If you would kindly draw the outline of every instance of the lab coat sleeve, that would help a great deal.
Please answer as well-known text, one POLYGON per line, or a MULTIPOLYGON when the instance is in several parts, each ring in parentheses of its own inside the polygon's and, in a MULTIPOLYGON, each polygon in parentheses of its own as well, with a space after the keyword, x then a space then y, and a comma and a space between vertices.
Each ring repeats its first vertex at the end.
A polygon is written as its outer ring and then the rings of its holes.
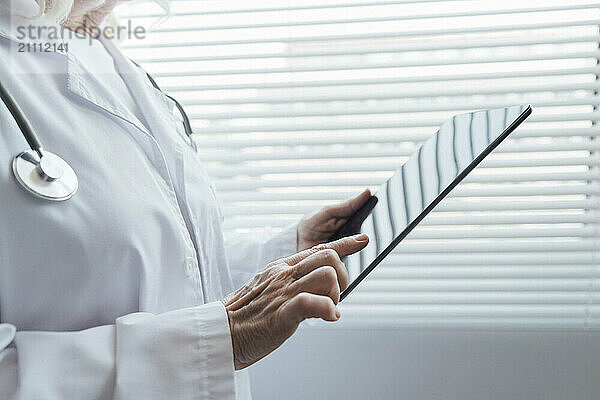
POLYGON ((178 399, 227 400, 235 398, 234 371, 232 345, 226 311, 220 301, 200 306, 168 312, 163 314, 135 313, 118 318, 114 325, 100 326, 82 331, 62 332, 16 331, 13 325, 0 324, 0 399, 21 400, 39 399, 58 400, 76 399, 113 400, 141 399, 148 400, 178 399))
POLYGON ((249 234, 237 234, 230 237, 226 240, 226 249, 232 278, 235 288, 239 288, 260 270, 269 263, 280 258, 296 253, 297 239, 297 224, 292 224, 278 233, 274 234, 267 232, 263 235, 249 234))

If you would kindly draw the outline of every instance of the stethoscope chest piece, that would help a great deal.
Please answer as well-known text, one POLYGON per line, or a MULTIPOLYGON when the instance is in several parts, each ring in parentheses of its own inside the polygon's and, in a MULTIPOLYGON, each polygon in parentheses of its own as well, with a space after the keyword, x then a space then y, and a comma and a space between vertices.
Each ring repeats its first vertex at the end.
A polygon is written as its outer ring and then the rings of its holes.
POLYGON ((12 164, 12 169, 16 179, 23 188, 35 196, 42 199, 53 201, 62 201, 67 200, 75 194, 78 188, 78 180, 74 171, 67 162, 58 156, 43 149, 42 158, 35 150, 25 150, 14 158, 12 164))

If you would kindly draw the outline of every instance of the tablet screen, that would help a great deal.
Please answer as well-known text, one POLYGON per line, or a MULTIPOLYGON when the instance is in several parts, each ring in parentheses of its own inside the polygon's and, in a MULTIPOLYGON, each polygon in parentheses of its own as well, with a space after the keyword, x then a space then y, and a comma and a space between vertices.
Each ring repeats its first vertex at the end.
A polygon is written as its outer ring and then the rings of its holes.
POLYGON ((416 151, 392 177, 381 186, 368 203, 351 218, 341 230, 344 234, 365 233, 370 237, 370 244, 362 251, 346 258, 345 263, 349 272, 351 285, 342 293, 342 299, 417 225, 426 214, 514 129, 531 113, 531 107, 522 105, 458 115, 441 125, 437 133, 433 135, 416 151))

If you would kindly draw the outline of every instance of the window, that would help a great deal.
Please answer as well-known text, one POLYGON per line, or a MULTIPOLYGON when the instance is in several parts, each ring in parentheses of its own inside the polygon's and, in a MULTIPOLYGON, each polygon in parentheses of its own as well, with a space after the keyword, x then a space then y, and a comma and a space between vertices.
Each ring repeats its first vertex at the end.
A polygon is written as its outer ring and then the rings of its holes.
MULTIPOLYGON (((155 27, 145 40, 123 43, 124 50, 154 75, 161 86, 183 103, 192 119, 201 158, 215 182, 222 203, 227 231, 260 231, 266 226, 279 228, 320 207, 355 194, 366 186, 376 188, 446 119, 457 113, 524 103, 534 105, 534 115, 438 207, 342 306, 345 324, 369 324, 374 326, 479 328, 590 329, 599 327, 599 145, 599 29, 600 5, 587 1, 435 1, 319 0, 259 1, 173 0, 169 19, 155 27)), ((132 18, 134 24, 150 24, 160 18, 161 10, 144 3, 121 9, 121 17, 132 18)))

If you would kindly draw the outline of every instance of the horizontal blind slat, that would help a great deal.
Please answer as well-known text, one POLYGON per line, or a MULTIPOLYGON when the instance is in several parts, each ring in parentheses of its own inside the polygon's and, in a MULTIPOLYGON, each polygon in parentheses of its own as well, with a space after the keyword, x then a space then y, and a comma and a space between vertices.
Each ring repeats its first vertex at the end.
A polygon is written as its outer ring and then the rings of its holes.
MULTIPOLYGON (((381 179, 376 177, 355 177, 351 178, 347 177, 328 177, 326 178, 317 177, 313 178, 265 179, 240 178, 233 180, 214 180, 215 186, 220 190, 235 190, 244 189, 248 190, 260 188, 287 187, 313 187, 326 186, 330 187, 343 186, 376 186, 381 183, 381 179)), ((503 174, 503 175, 494 174, 474 173, 466 177, 463 182, 481 183, 498 182, 530 182, 549 181, 553 182, 568 181, 580 181, 597 180, 600 176, 600 171, 596 170, 581 172, 557 172, 549 173, 543 172, 503 174)))
MULTIPOLYGON (((488 79, 493 80, 504 78, 515 78, 561 76, 593 74, 597 75, 600 71, 600 67, 595 66, 573 68, 520 70, 496 71, 492 73, 479 71, 467 74, 454 73, 450 74, 440 73, 432 75, 407 76, 382 77, 343 79, 335 76, 327 80, 310 80, 302 79, 270 82, 259 76, 259 82, 255 82, 256 78, 248 78, 244 83, 232 83, 228 81, 214 82, 202 84, 195 84, 177 85, 166 79, 158 79, 162 87, 173 93, 194 91, 211 90, 258 89, 278 89, 297 88, 364 85, 433 82, 459 81, 488 79)), ((487 98, 482 101, 489 101, 487 98)))
MULTIPOLYGON (((354 116, 388 114, 397 114, 417 112, 423 112, 423 104, 406 104, 371 106, 357 106, 349 105, 342 109, 320 104, 320 107, 310 107, 299 110, 244 111, 214 112, 206 111, 188 113, 191 119, 210 120, 227 120, 255 118, 279 118, 331 116, 354 116)), ((457 112, 467 110, 500 108, 513 105, 514 101, 510 102, 506 100, 475 102, 454 101, 443 104, 436 104, 427 106, 428 111, 453 111, 457 112)), ((579 98, 571 96, 562 99, 544 100, 540 97, 528 95, 526 101, 537 107, 567 106, 578 105, 594 105, 599 103, 600 96, 587 96, 579 98)), ((219 138, 212 138, 212 140, 202 144, 210 146, 215 146, 212 142, 219 143, 219 138)), ((515 136, 521 136, 523 132, 517 131, 515 136)))
MULTIPOLYGON (((179 70, 171 71, 156 71, 153 75, 159 78, 175 76, 179 77, 186 76, 191 77, 248 74, 267 74, 284 73, 289 74, 303 72, 331 71, 364 70, 368 69, 373 70, 396 68, 459 65, 516 62, 548 60, 587 59, 600 57, 600 51, 591 50, 589 51, 579 51, 561 52, 535 55, 531 54, 515 54, 496 56, 487 56, 452 58, 438 60, 433 58, 417 60, 404 60, 401 65, 396 61, 392 62, 377 62, 365 63, 353 62, 349 63, 323 64, 303 66, 259 68, 228 68, 192 70, 183 71, 179 70)), ((596 22, 600 25, 600 19, 596 22)))
POLYGON ((348 304, 353 305, 392 304, 450 304, 458 306, 465 304, 483 304, 487 305, 502 304, 581 304, 585 305, 588 301, 599 302, 600 297, 598 293, 589 294, 585 292, 542 292, 521 292, 517 293, 509 292, 448 292, 436 291, 430 292, 420 291, 406 292, 358 292, 348 299, 348 304))
MULTIPOLYGON (((251 165, 207 167, 207 171, 215 178, 234 177, 239 175, 254 176, 268 174, 303 173, 327 172, 331 173, 336 172, 344 172, 389 171, 395 170, 401 167, 405 159, 401 159, 393 161, 382 160, 378 161, 358 162, 355 159, 350 162, 342 162, 331 165, 314 164, 275 166, 255 166, 251 165)), ((486 160, 479 166, 480 170, 485 170, 485 168, 491 168, 559 166, 573 166, 577 165, 594 166, 598 166, 600 159, 598 155, 591 157, 581 157, 573 158, 569 157, 555 158, 525 159, 521 160, 507 159, 492 159, 486 160)))
MULTIPOLYGON (((378 129, 403 128, 412 127, 436 127, 443 123, 447 119, 403 119, 399 118, 394 121, 382 121, 378 120, 366 121, 334 122, 301 123, 284 123, 253 125, 248 124, 244 126, 218 126, 202 128, 203 133, 207 134, 224 133, 267 132, 284 132, 291 131, 295 132, 306 131, 328 131, 345 130, 378 129)), ((600 112, 594 112, 590 113, 585 113, 558 115, 539 115, 531 117, 530 122, 576 121, 585 121, 590 120, 595 121, 600 119, 600 112)), ((406 140, 425 140, 430 134, 428 135, 420 135, 413 139, 410 135, 406 140)), ((199 126, 193 121, 191 122, 194 127, 199 126)))
MULTIPOLYGON (((459 215, 452 215, 452 213, 441 213, 435 211, 423 220, 419 225, 426 226, 453 225, 515 225, 527 224, 534 225, 539 224, 584 223, 595 224, 600 223, 600 216, 595 209, 591 211, 582 212, 579 210, 569 210, 570 212, 560 213, 555 211, 551 214, 546 214, 538 212, 525 214, 516 214, 513 209, 509 212, 492 212, 482 215, 475 213, 467 213, 459 215)), ((246 216, 238 215, 234 215, 225 220, 224 225, 227 230, 238 228, 244 228, 269 227, 278 228, 286 226, 298 220, 297 215, 246 216)))
POLYGON ((395 15, 371 17, 351 18, 346 17, 331 19, 304 20, 296 21, 258 22, 235 24, 205 25, 195 26, 179 26, 159 27, 153 32, 182 32, 214 30, 245 29, 254 29, 278 27, 290 27, 320 25, 364 23, 369 22, 375 23, 388 22, 397 22, 420 19, 432 19, 496 15, 500 16, 508 14, 525 14, 556 11, 587 10, 598 8, 600 3, 583 4, 522 8, 486 10, 474 10, 443 13, 425 13, 413 15, 395 15))
MULTIPOLYGON (((497 197, 571 195, 578 194, 590 196, 600 194, 600 184, 593 182, 593 183, 562 185, 558 186, 554 185, 531 187, 528 185, 523 186, 517 185, 487 185, 474 188, 464 185, 460 185, 449 194, 447 198, 462 197, 497 197)), ((267 202, 277 201, 281 202, 292 201, 342 201, 356 195, 356 191, 347 191, 333 192, 262 192, 254 191, 250 192, 242 191, 232 191, 222 192, 218 194, 219 200, 224 203, 259 202, 267 202)))
POLYGON ((137 57, 135 61, 147 63, 215 61, 258 59, 270 58, 277 59, 283 57, 287 59, 296 58, 343 55, 363 55, 377 53, 394 53, 414 51, 483 48, 532 45, 597 42, 599 38, 597 35, 583 35, 575 36, 571 35, 562 38, 554 36, 544 38, 536 37, 488 39, 486 40, 476 39, 456 41, 445 41, 438 43, 422 43, 379 46, 354 47, 303 51, 284 51, 264 53, 244 53, 238 54, 200 55, 194 54, 182 56, 171 53, 137 57))
POLYGON ((431 291, 435 292, 442 291, 455 291, 462 292, 472 290, 483 292, 509 291, 517 293, 521 291, 553 291, 562 292, 566 291, 573 292, 575 291, 586 292, 590 289, 590 278, 574 279, 567 279, 563 278, 557 279, 512 279, 507 279, 418 279, 379 280, 375 279, 364 280, 360 289, 362 293, 388 291, 431 291))
POLYGON ((521 263, 525 264, 534 265, 562 264, 566 265, 577 264, 589 264, 598 265, 598 258, 597 249, 587 250, 569 250, 552 252, 531 250, 509 251, 504 252, 500 249, 491 249, 491 251, 484 251, 475 253, 470 251, 462 252, 451 252, 447 254, 434 253, 425 255, 421 253, 410 253, 404 252, 400 255, 394 253, 390 255, 389 263, 396 266, 413 265, 420 265, 424 266, 431 265, 486 265, 490 264, 499 265, 512 265, 521 263))
POLYGON ((498 317, 492 318, 472 318, 462 317, 444 318, 418 317, 392 318, 388 316, 378 317, 361 315, 347 312, 339 322, 330 326, 317 322, 318 329, 340 329, 363 328, 367 326, 372 329, 437 329, 441 330, 454 329, 481 330, 508 331, 512 332, 516 331, 523 332, 530 330, 572 331, 577 332, 584 330, 600 328, 600 318, 596 316, 585 318, 581 316, 566 318, 502 318, 498 317))
MULTIPOLYGON (((409 156, 416 150, 417 146, 398 148, 391 147, 359 148, 348 146, 344 150, 316 148, 310 150, 298 149, 290 150, 286 149, 275 151, 271 149, 264 151, 241 152, 236 149, 219 151, 206 151, 200 147, 199 156, 204 161, 237 162, 249 161, 286 160, 313 159, 350 158, 395 157, 404 157, 409 156)), ((600 144, 596 141, 592 142, 586 141, 560 141, 556 140, 552 142, 534 143, 507 143, 500 145, 494 152, 498 154, 513 153, 581 151, 600 151, 600 144)))
MULTIPOLYGON (((564 209, 582 209, 597 208, 600 203, 600 199, 596 198, 577 200, 515 200, 511 199, 499 200, 501 199, 488 200, 484 202, 472 202, 461 199, 452 198, 445 201, 436 206, 435 210, 439 212, 474 211, 523 210, 541 210, 564 209)), ((252 205, 236 204, 237 205, 224 206, 223 211, 226 216, 241 214, 246 216, 284 213, 295 214, 305 214, 314 210, 314 206, 286 205, 256 204, 252 205)))
MULTIPOLYGON (((550 317, 572 316, 579 315, 585 311, 585 305, 575 304, 553 305, 555 304, 541 305, 527 305, 517 304, 508 306, 503 304, 493 305, 464 304, 459 307, 452 305, 445 305, 441 304, 431 305, 426 304, 412 305, 388 305, 380 304, 372 306, 368 306, 351 304, 346 305, 344 304, 342 309, 351 312, 359 312, 377 315, 386 314, 390 313, 397 316, 417 316, 424 317, 429 315, 442 316, 449 316, 450 314, 458 316, 488 316, 495 315, 507 317, 515 316, 550 317)), ((588 306, 590 311, 596 313, 600 310, 600 304, 588 306)))
MULTIPOLYGON (((472 88, 467 87, 463 88, 436 88, 379 90, 369 93, 350 93, 310 95, 290 95, 225 98, 190 99, 184 102, 187 106, 203 105, 246 104, 259 103, 264 104, 275 103, 280 104, 300 102, 305 103, 331 102, 338 101, 381 100, 390 100, 402 98, 417 98, 463 96, 476 94, 487 95, 506 93, 527 93, 552 91, 557 92, 588 90, 592 92, 600 87, 600 83, 596 81, 584 83, 550 84, 526 84, 498 87, 472 88)), ((600 50, 597 55, 600 57, 600 50)))
MULTIPOLYGON (((214 148, 223 148, 227 149, 274 146, 283 147, 339 144, 342 140, 339 135, 309 135, 305 134, 297 135, 281 135, 265 137, 260 137, 245 135, 231 135, 221 138, 210 135, 197 133, 194 138, 202 150, 214 148)), ((559 137, 580 136, 597 136, 600 132, 600 128, 596 127, 586 128, 533 129, 524 123, 523 127, 511 134, 510 138, 559 137)), ((381 143, 393 143, 402 140, 423 140, 422 134, 400 134, 396 132, 370 132, 365 135, 344 135, 343 142, 346 145, 366 143, 376 144, 381 143)))
MULTIPOLYGON (((245 13, 289 11, 296 10, 308 10, 331 9, 355 7, 394 5, 416 3, 439 3, 442 1, 462 1, 460 0, 394 0, 390 1, 358 2, 348 2, 333 4, 289 5, 282 7, 243 8, 233 8, 229 7, 219 10, 203 10, 197 13, 183 12, 179 14, 176 12, 172 15, 189 15, 193 16, 198 15, 227 14, 245 13)), ((142 15, 153 18, 158 18, 163 17, 163 14, 149 13, 138 14, 138 13, 125 12, 121 16, 131 18, 142 15)), ((197 0, 171 0, 173 3, 191 1, 198 3, 197 0)), ((205 1, 200 4, 208 4, 205 1)))
MULTIPOLYGON (((429 266, 425 268, 418 266, 383 266, 372 273, 374 279, 409 279, 413 278, 426 279, 457 279, 524 278, 533 278, 537 279, 544 278, 554 279, 561 278, 581 278, 586 279, 600 272, 600 265, 577 264, 561 265, 538 265, 522 264, 520 265, 486 265, 464 266, 429 266)), ((443 293, 428 293, 428 296, 435 295, 443 295, 443 293)), ((468 295, 475 296, 478 292, 469 292, 468 295)), ((509 296, 511 292, 503 292, 504 295, 509 296)), ((551 293, 558 296, 566 293, 551 293)), ((576 297, 582 296, 578 292, 576 297)), ((378 297, 385 299, 384 295, 378 297)), ((489 292, 486 297, 490 298, 489 292)), ((453 297, 457 293, 452 293, 453 297)), ((391 293, 384 294, 389 296, 391 293)))
POLYGON ((282 42, 287 43, 310 42, 325 42, 347 40, 356 40, 400 38, 419 36, 440 36, 454 34, 463 34, 531 30, 574 27, 598 26, 600 19, 595 18, 570 21, 564 21, 554 22, 498 25, 481 27, 477 26, 471 26, 456 28, 430 29, 396 32, 367 33, 335 35, 319 35, 294 37, 290 36, 276 36, 253 38, 225 39, 210 39, 187 42, 182 41, 170 42, 152 42, 148 40, 131 43, 125 43, 121 46, 126 49, 188 47, 227 45, 253 44, 282 42))

